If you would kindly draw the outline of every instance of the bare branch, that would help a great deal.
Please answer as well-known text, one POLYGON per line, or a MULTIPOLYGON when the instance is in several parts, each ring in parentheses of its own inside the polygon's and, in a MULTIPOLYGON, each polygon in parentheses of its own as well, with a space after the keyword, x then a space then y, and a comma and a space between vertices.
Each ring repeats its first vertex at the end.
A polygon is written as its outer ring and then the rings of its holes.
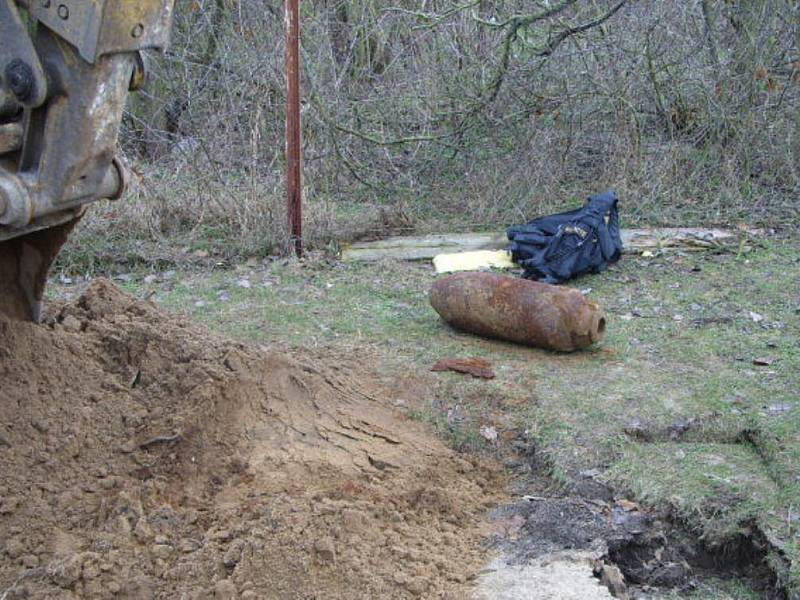
POLYGON ((620 0, 616 5, 605 14, 598 18, 576 27, 565 29, 560 32, 550 40, 545 48, 538 53, 539 56, 550 56, 560 44, 571 36, 581 33, 598 26, 601 25, 615 15, 629 0, 620 0))

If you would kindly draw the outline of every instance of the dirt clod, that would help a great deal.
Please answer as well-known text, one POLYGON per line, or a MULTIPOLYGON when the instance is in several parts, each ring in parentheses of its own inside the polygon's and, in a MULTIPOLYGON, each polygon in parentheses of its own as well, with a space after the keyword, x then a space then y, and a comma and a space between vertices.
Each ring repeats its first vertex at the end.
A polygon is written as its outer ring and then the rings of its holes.
POLYGON ((227 579, 216 582, 214 590, 214 598, 218 600, 235 600, 238 596, 237 589, 233 582, 227 579))
POLYGON ((0 562, 0 589, 39 598, 240 598, 466 597, 466 585, 484 566, 484 516, 504 485, 496 470, 476 461, 468 468, 424 426, 396 412, 388 389, 363 374, 364 367, 301 351, 290 357, 226 340, 127 295, 105 281, 97 281, 75 302, 51 309, 43 325, 0 319, 0 433, 0 487, 4 511, 0 511, 0 549, 7 558, 0 562), (407 548, 400 561, 392 548, 407 548))

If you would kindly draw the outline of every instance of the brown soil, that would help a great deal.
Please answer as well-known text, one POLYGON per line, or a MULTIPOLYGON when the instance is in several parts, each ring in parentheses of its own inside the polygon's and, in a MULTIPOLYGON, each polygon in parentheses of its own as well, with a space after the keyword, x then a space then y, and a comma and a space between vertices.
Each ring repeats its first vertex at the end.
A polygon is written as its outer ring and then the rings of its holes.
POLYGON ((74 303, 54 308, 43 326, 0 319, 0 598, 310 598, 462 598, 486 559, 482 543, 484 516, 504 484, 493 469, 453 454, 424 427, 393 410, 389 391, 343 362, 306 354, 287 356, 229 341, 127 296, 107 282, 98 281, 74 303))

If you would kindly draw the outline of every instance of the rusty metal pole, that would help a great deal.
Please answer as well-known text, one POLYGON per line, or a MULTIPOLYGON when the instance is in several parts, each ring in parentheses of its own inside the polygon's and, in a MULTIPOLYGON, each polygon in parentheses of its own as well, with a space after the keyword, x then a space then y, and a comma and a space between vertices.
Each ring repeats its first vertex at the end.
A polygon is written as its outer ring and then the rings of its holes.
POLYGON ((287 206, 289 229, 293 246, 298 257, 302 256, 303 249, 302 230, 301 145, 300 88, 299 57, 299 0, 285 0, 286 57, 287 99, 286 108, 287 206))

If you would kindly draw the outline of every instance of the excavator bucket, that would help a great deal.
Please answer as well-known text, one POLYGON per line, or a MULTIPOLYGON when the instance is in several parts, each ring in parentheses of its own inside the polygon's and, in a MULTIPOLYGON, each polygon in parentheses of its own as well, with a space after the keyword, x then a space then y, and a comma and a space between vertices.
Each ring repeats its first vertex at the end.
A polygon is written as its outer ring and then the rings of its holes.
POLYGON ((128 92, 139 88, 145 78, 144 50, 167 47, 175 0, 139 0, 135 2, 112 0, 79 0, 62 3, 27 0, 0 0, 0 314, 13 319, 39 320, 48 272, 64 243, 90 203, 102 199, 120 199, 128 180, 124 163, 116 157, 117 139, 128 92))
POLYGON ((0 314, 14 320, 25 320, 40 321, 43 297, 49 270, 63 245, 81 217, 77 217, 65 223, 8 240, 0 242, 0 314))

